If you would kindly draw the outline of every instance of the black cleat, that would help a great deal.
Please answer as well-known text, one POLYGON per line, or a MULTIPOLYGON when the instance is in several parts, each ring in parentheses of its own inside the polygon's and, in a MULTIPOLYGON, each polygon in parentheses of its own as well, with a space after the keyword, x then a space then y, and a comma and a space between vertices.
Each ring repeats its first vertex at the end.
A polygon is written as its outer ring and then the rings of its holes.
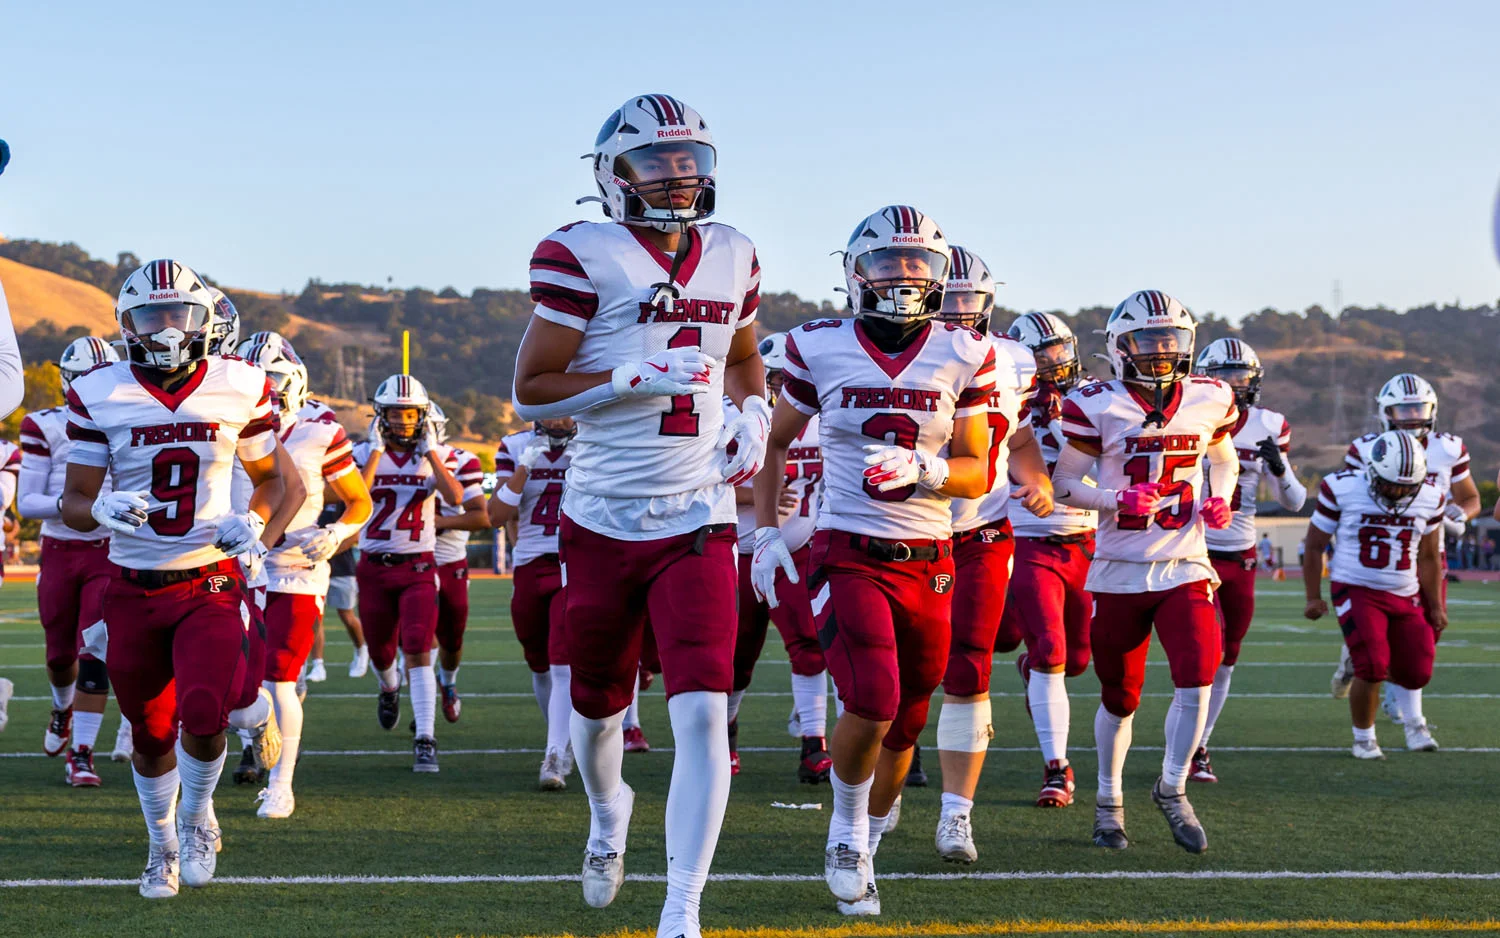
POLYGON ((818 736, 802 737, 801 754, 797 775, 800 783, 815 784, 827 781, 832 767, 832 760, 827 750, 825 738, 818 736))
POLYGON ((1173 835, 1174 841, 1190 853, 1199 854, 1206 852, 1208 846, 1205 833, 1195 814, 1194 810, 1184 794, 1162 794, 1158 788, 1162 779, 1158 778, 1157 783, 1153 785, 1151 795, 1153 801, 1162 812, 1168 823, 1173 835))
POLYGON ((413 771, 419 773, 435 773, 439 772, 436 742, 432 737, 418 737, 414 742, 414 760, 413 771))
POLYGON ((904 783, 904 787, 928 787, 928 777, 922 766, 920 749, 920 745, 914 745, 912 759, 908 773, 904 783))
POLYGON ((400 706, 400 699, 399 688, 388 691, 382 689, 378 695, 378 703, 377 716, 379 724, 383 729, 390 730, 395 726, 399 718, 400 706))
POLYGON ((264 774, 257 767, 251 747, 245 746, 239 763, 235 768, 233 774, 233 780, 235 784, 259 784, 264 782, 268 776, 268 772, 264 774))
POLYGON ((1110 805, 1096 804, 1096 820, 1092 835, 1092 842, 1097 846, 1115 850, 1126 849, 1129 845, 1129 840, 1124 828, 1124 811, 1122 805, 1110 805))

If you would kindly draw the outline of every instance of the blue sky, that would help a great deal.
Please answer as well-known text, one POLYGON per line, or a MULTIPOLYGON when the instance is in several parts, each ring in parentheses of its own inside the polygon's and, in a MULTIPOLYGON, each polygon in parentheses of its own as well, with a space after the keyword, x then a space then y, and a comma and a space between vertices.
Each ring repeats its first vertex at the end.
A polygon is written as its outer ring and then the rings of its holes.
POLYGON ((1138 287, 1166 289, 1197 311, 1227 315, 1328 302, 1336 279, 1347 303, 1495 302, 1500 280, 1489 241, 1499 168, 1500 3, 1018 3, 700 4, 682 8, 578 2, 528 5, 517 13, 498 3, 198 4, 108 5, 10 4, 0 36, 0 131, 16 152, 0 187, 0 233, 79 243, 94 254, 173 255, 234 286, 297 290, 309 278, 460 288, 524 286, 531 247, 555 226, 599 211, 572 202, 594 188, 583 154, 609 111, 633 93, 666 90, 701 110, 716 136, 720 155, 719 218, 758 242, 767 288, 829 298, 841 276, 834 252, 858 218, 891 201, 916 204, 997 271, 1004 305, 1025 309, 1111 304, 1138 287))

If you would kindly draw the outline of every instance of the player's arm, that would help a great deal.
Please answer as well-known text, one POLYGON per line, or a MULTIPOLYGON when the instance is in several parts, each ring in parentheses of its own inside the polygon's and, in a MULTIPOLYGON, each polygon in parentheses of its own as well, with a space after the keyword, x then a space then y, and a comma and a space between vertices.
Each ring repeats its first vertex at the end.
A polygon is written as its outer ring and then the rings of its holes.
POLYGON ((370 518, 373 508, 371 496, 362 476, 359 472, 348 471, 325 479, 327 486, 331 489, 337 500, 345 506, 337 524, 354 533, 340 542, 338 553, 357 542, 358 531, 370 518))
POLYGON ((724 393, 743 412, 745 399, 752 396, 764 399, 766 393, 764 367, 758 349, 758 343, 753 322, 736 330, 726 357, 724 377, 724 393))
POLYGON ((100 526, 92 514, 93 505, 101 490, 106 477, 107 467, 90 465, 70 461, 67 467, 63 492, 60 502, 60 516, 69 527, 82 532, 92 532, 100 526))
POLYGON ((785 483, 786 462, 788 450, 810 421, 812 414, 794 405, 785 389, 774 408, 762 468, 754 477, 753 490, 757 527, 780 527, 779 502, 785 483))
MULTIPOLYGON (((1053 512, 1053 487, 1044 459, 1030 423, 1024 421, 1011 437, 1008 473, 1018 484, 1011 495, 1036 516, 1045 517, 1053 512)), ((1027 414, 1027 409, 1023 408, 1022 415, 1027 414)))
POLYGON ((4 292, 0 288, 0 418, 10 415, 22 403, 24 395, 24 377, 23 362, 4 292))
POLYGON ((51 449, 46 437, 30 415, 23 419, 20 430, 21 461, 17 507, 23 517, 42 520, 60 518, 62 495, 48 492, 52 459, 51 449))
POLYGON ((484 531, 494 527, 489 520, 485 500, 482 494, 462 501, 463 513, 458 515, 439 515, 435 520, 435 530, 447 530, 484 531))
POLYGON ((463 488, 437 451, 430 448, 425 455, 433 474, 434 489, 446 505, 455 506, 463 504, 463 488))
POLYGON ((1417 575, 1424 599, 1424 610, 1429 623, 1435 631, 1440 633, 1447 627, 1447 614, 1442 598, 1443 571, 1441 554, 1443 533, 1440 525, 1435 523, 1419 542, 1417 557, 1417 575))
POLYGON ((1119 492, 1114 489, 1100 487, 1084 479, 1103 451, 1098 443, 1070 438, 1063 445, 1052 476, 1055 500, 1076 508, 1107 512, 1117 511, 1119 507, 1119 492))
POLYGON ((990 434, 988 413, 979 413, 955 418, 947 463, 947 479, 934 489, 944 495, 961 498, 977 498, 987 493, 992 486, 991 469, 987 459, 990 434))
POLYGON ((1316 620, 1327 614, 1329 610, 1327 602, 1322 598, 1321 587, 1324 570, 1324 558, 1326 549, 1331 542, 1331 533, 1323 531, 1315 521, 1309 524, 1304 545, 1303 576, 1306 604, 1304 614, 1307 619, 1316 620))
POLYGON ((1481 509, 1481 500, 1479 492, 1473 479, 1470 474, 1458 481, 1452 482, 1450 490, 1450 516, 1457 520, 1457 511, 1453 510, 1451 506, 1456 506, 1463 514, 1462 520, 1466 521, 1477 517, 1481 509))
POLYGON ((1229 433, 1225 430, 1211 440, 1206 452, 1208 482, 1210 495, 1201 503, 1199 512, 1208 528, 1223 529, 1229 525, 1231 518, 1230 500, 1239 480, 1239 458, 1229 433))
POLYGON ((366 451, 366 461, 360 468, 362 478, 368 491, 374 487, 374 479, 385 452, 385 443, 378 428, 370 434, 366 451))
POLYGON ((487 507, 490 526, 498 528, 507 525, 518 516, 526 478, 530 471, 518 466, 513 473, 502 478, 498 478, 487 507))
MULTIPOLYGON (((287 501, 287 478, 283 475, 281 458, 277 451, 282 449, 278 440, 275 449, 258 459, 246 459, 242 454, 241 461, 254 488, 250 500, 249 511, 261 517, 265 522, 265 535, 270 533, 272 520, 278 517, 280 507, 287 501)), ((301 498, 305 498, 305 488, 298 482, 298 488, 302 489, 302 494, 295 505, 300 508, 301 498)), ((285 521, 280 524, 284 532, 285 521)))
POLYGON ((643 362, 622 364, 609 372, 568 372, 583 338, 582 326, 562 325, 534 313, 518 351, 512 397, 517 414, 525 421, 571 416, 627 396, 667 396, 708 392, 708 373, 711 360, 697 348, 675 348, 656 353, 643 362))
POLYGON ((20 462, 20 451, 16 450, 3 468, 0 468, 0 512, 4 512, 10 508, 16 498, 19 480, 20 462))
POLYGON ((1300 511, 1308 493, 1298 478, 1290 461, 1289 455, 1291 434, 1289 425, 1284 420, 1279 438, 1267 437, 1259 442, 1258 448, 1270 479, 1270 486, 1279 505, 1290 511, 1300 511))
POLYGON ((307 497, 306 487, 289 453, 281 442, 277 439, 273 456, 283 487, 283 493, 279 501, 274 504, 260 539, 265 546, 273 546, 282 538, 287 527, 300 509, 307 497))

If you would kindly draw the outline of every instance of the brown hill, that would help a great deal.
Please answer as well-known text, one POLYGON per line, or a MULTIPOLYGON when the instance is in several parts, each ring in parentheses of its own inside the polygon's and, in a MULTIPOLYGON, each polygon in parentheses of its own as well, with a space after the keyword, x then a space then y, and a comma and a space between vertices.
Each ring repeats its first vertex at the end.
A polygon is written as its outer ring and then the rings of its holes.
POLYGON ((26 329, 45 319, 60 327, 83 326, 95 335, 112 336, 117 332, 113 299, 97 287, 47 271, 31 267, 0 257, 0 281, 5 291, 14 324, 18 331, 26 329))

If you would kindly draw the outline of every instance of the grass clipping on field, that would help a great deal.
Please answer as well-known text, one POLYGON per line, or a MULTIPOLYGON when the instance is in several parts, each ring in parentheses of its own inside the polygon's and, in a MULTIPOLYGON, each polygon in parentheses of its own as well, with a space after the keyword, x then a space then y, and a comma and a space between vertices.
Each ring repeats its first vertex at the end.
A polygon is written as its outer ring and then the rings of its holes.
MULTIPOLYGON (((1094 934, 1193 934, 1294 932, 1500 932, 1500 920, 1413 919, 1400 921, 1313 919, 1291 920, 1201 920, 1097 921, 1026 920, 965 923, 852 923, 847 925, 794 928, 774 927, 704 929, 703 938, 944 938, 948 936, 1094 934)), ((527 938, 655 938, 655 930, 621 930, 586 937, 571 933, 527 938)))

